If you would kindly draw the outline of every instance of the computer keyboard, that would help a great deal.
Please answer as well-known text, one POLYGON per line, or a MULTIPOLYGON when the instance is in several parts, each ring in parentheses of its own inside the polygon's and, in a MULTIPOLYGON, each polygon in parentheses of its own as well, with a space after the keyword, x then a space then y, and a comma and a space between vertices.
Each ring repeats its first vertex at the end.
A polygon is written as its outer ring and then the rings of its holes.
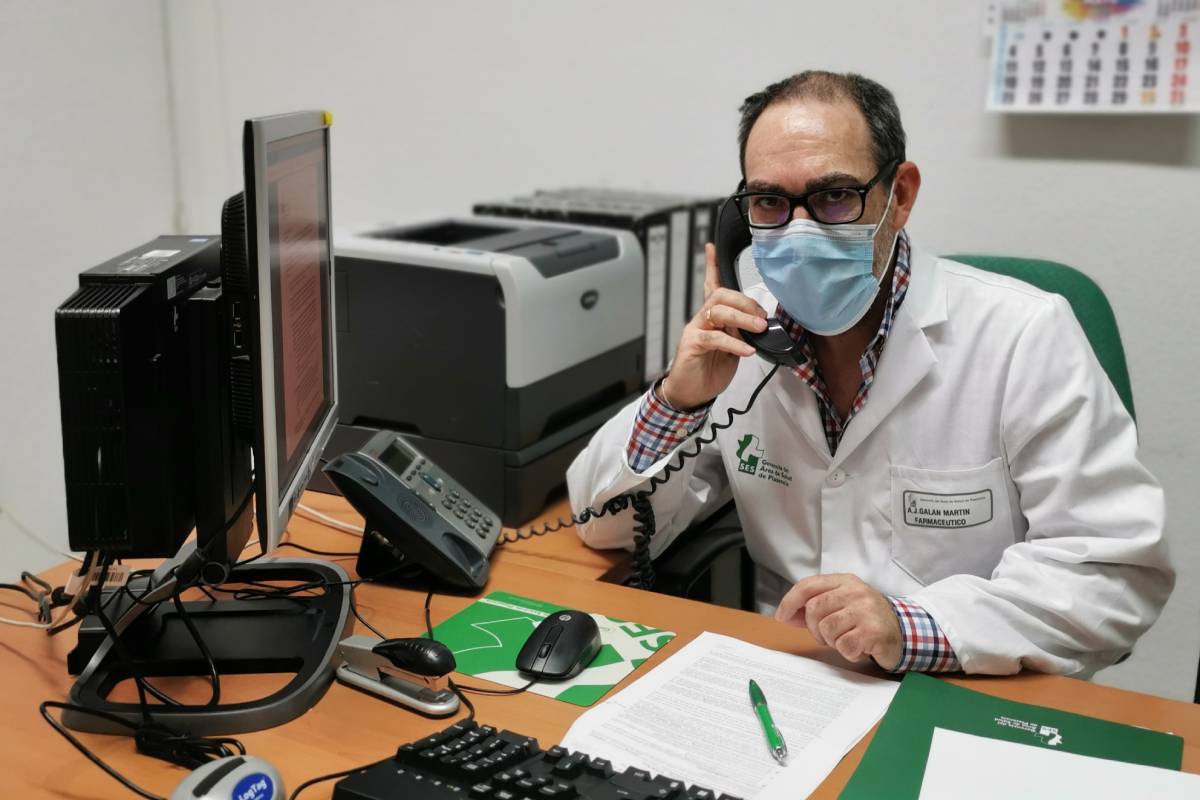
POLYGON ((608 760, 566 750, 559 745, 543 751, 535 738, 465 720, 423 739, 401 746, 394 758, 337 782, 333 796, 334 800, 521 800, 572 800, 577 797, 592 800, 739 800, 728 795, 717 796, 713 791, 632 767, 617 773, 608 760))

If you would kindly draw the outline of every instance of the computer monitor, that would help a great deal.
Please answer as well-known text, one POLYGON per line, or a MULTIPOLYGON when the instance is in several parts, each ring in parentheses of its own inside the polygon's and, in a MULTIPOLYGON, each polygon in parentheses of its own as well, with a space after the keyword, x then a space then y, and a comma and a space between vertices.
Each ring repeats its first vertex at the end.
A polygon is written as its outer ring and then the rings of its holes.
POLYGON ((330 213, 329 117, 314 110, 248 120, 244 129, 245 192, 244 196, 245 280, 226 279, 236 346, 248 346, 248 376, 253 404, 257 519, 264 551, 276 547, 292 513, 316 467, 337 419, 337 393, 330 213))
MULTIPOLYGON (((246 121, 243 132, 245 187, 223 207, 219 282, 213 272, 211 239, 141 248, 90 281, 139 282, 118 292, 106 282, 71 297, 67 314, 60 308, 60 375, 65 364, 79 374, 80 387, 64 395, 64 453, 68 460, 76 449, 81 503, 78 543, 110 560, 118 556, 176 554, 147 577, 131 578, 127 591, 103 606, 111 620, 85 619, 67 667, 79 676, 71 692, 72 702, 134 721, 142 718, 138 705, 110 701, 108 691, 126 675, 132 657, 144 678, 187 675, 288 673, 294 677, 270 696, 246 703, 156 707, 155 721, 203 735, 255 730, 291 720, 315 703, 333 680, 335 646, 351 627, 349 575, 337 564, 305 559, 248 559, 241 552, 250 530, 250 500, 253 496, 263 552, 275 548, 334 428, 337 414, 333 273, 330 234, 329 116, 323 112, 301 112, 246 121), (100 376, 114 387, 95 416, 97 425, 113 418, 112 404, 135 395, 152 405, 165 398, 183 408, 152 430, 121 428, 121 447, 109 455, 67 427, 77 396, 90 400, 95 342, 142 343, 146 329, 172 345, 172 371, 164 371, 161 359, 142 358, 149 345, 123 359, 122 347, 99 348, 113 375, 100 376), (99 525, 88 522, 105 497, 81 489, 113 474, 116 466, 139 462, 138 474, 170 473, 175 503, 157 514, 167 525, 144 525, 148 533, 118 536, 119 550, 107 543, 128 528, 118 514, 99 525), (321 586, 323 591, 275 598, 186 601, 187 617, 175 613, 171 597, 200 582, 209 584, 286 582, 321 586), (121 327, 124 308, 137 306, 126 295, 145 300, 144 327, 121 327), (175 435, 170 449, 146 447, 161 433, 190 426, 193 436, 175 435), (122 302, 108 316, 95 313, 116 291, 122 302), (197 541, 185 544, 191 512, 197 523, 197 541), (199 640, 209 642, 211 664, 196 655, 199 640), (78 365, 61 354, 86 353, 92 360, 78 365), (99 316, 108 327, 77 327, 99 316)), ((92 714, 64 714, 65 724, 83 730, 122 732, 122 728, 92 714)), ((127 480, 119 494, 130 512, 154 500, 127 480)), ((145 417, 139 400, 126 416, 145 417)))

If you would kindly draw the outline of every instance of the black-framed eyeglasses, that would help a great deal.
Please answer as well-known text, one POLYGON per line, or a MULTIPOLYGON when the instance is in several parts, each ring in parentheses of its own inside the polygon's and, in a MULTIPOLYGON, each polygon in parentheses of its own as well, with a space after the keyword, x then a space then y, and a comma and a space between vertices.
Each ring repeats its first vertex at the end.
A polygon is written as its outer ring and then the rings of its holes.
POLYGON ((868 192, 900 163, 894 160, 887 164, 865 185, 858 187, 837 187, 818 190, 802 195, 793 195, 771 191, 743 191, 732 195, 738 209, 751 228, 770 229, 786 226, 792 219, 796 206, 802 207, 814 221, 824 224, 833 225, 853 223, 860 219, 864 212, 868 192))

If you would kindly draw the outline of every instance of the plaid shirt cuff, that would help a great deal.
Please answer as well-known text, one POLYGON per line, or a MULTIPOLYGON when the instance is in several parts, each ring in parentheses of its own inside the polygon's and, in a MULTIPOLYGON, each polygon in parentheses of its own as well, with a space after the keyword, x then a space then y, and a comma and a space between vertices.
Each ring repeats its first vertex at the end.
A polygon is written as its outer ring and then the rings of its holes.
POLYGON ((641 473, 670 453, 696 431, 708 417, 709 405, 694 412, 679 411, 658 397, 657 389, 661 381, 653 386, 644 397, 636 415, 632 434, 626 448, 627 461, 632 470, 641 473))
POLYGON ((949 642, 932 616, 919 605, 908 598, 888 596, 889 600, 900 624, 902 643, 902 652, 899 664, 891 671, 896 672, 918 671, 923 672, 936 672, 959 671, 961 667, 949 642))

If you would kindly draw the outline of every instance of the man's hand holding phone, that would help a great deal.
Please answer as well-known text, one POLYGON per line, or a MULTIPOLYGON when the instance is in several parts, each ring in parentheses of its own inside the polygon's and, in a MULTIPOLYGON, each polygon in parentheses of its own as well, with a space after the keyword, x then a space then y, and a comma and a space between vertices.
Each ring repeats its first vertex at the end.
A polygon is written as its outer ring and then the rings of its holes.
POLYGON ((705 304, 684 329, 669 375, 659 387, 660 398, 678 410, 692 409, 708 404, 729 385, 736 371, 739 358, 753 356, 756 351, 736 334, 737 329, 760 333, 767 328, 767 312, 755 301, 742 293, 719 286, 714 244, 708 243, 706 249, 705 304))

